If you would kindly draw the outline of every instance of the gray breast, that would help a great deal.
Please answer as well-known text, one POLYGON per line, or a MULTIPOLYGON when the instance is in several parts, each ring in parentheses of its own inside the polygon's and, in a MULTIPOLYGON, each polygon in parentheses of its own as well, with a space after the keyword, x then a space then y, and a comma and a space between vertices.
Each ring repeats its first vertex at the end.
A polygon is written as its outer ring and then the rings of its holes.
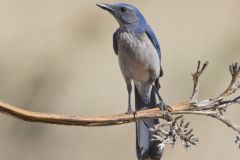
POLYGON ((127 32, 122 32, 124 33, 120 33, 118 41, 118 52, 119 64, 124 77, 127 78, 134 80, 135 82, 139 82, 142 83, 147 82, 150 80, 154 80, 159 76, 160 68, 160 62, 158 54, 156 50, 151 41, 146 34, 147 33, 143 33, 139 35, 132 34, 127 32))

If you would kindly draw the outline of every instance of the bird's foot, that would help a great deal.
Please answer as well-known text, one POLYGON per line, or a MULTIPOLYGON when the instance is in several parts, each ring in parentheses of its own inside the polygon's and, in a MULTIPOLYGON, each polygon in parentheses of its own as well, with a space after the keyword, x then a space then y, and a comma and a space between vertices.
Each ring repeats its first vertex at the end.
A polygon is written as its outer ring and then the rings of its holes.
POLYGON ((158 104, 157 105, 159 108, 163 113, 163 118, 168 121, 172 121, 173 118, 172 117, 170 112, 173 110, 170 106, 167 105, 162 101, 158 104))
POLYGON ((135 114, 137 112, 133 111, 134 110, 130 107, 132 106, 129 106, 127 112, 127 114, 132 115, 130 114, 135 114))
POLYGON ((163 102, 165 101, 162 101, 158 104, 156 105, 158 106, 160 110, 165 111, 171 112, 173 109, 168 105, 163 102))

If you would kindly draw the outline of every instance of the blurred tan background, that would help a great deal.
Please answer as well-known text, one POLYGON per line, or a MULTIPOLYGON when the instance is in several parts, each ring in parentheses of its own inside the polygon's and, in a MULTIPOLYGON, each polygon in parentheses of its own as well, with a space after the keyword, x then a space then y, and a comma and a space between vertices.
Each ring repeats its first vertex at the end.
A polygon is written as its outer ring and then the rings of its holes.
MULTIPOLYGON (((95 6, 97 1, 63 0, 0 0, 0 100, 35 111, 70 114, 99 115, 122 113, 127 110, 127 93, 125 83, 119 70, 117 58, 113 52, 112 45, 112 34, 118 26, 114 19, 107 13, 95 6)), ((157 35, 161 44, 164 72, 164 76, 161 80, 162 87, 161 94, 167 103, 174 103, 189 99, 192 89, 192 83, 190 74, 196 69, 197 60, 210 60, 210 65, 201 80, 200 98, 213 97, 225 89, 229 82, 230 78, 228 70, 228 65, 233 62, 240 62, 240 0, 203 0, 199 1, 187 0, 141 0, 137 1, 129 0, 124 1, 135 5, 141 10, 157 35)), ((131 124, 119 126, 94 128, 61 126, 55 125, 23 122, 1 114, 0 119, 0 160, 64 160, 68 159, 77 160, 125 160, 136 159, 135 152, 135 125, 131 124)), ((240 151, 234 143, 236 134, 218 121, 205 117, 187 116, 200 140, 198 146, 186 151, 179 142, 173 150, 169 145, 166 148, 163 160, 204 160, 202 159, 213 160, 239 159, 240 151)), ((227 116, 240 124, 240 113, 239 106, 228 110, 227 116)), ((117 1, 104 1, 112 4, 117 1)))

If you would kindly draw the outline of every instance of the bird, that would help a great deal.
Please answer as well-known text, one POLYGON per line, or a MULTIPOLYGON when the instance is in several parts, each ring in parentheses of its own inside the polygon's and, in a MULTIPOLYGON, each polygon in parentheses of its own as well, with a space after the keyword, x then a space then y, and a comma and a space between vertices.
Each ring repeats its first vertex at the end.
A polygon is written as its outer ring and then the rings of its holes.
MULTIPOLYGON (((96 3, 97 6, 107 11, 115 18, 119 25, 119 28, 113 33, 113 49, 118 58, 119 65, 127 87, 128 95, 128 104, 127 113, 131 114, 133 111, 131 105, 132 82, 134 83, 135 99, 135 111, 149 109, 157 105, 156 95, 159 99, 160 104, 164 103, 158 91, 160 87, 159 78, 163 76, 163 70, 161 64, 161 56, 160 45, 154 32, 138 8, 132 5, 123 3, 110 4, 102 3, 96 3)), ((139 160, 144 160, 148 159, 157 160, 161 159, 163 150, 163 146, 151 140, 150 128, 159 123, 159 119, 149 119, 145 120, 140 120, 136 122, 136 144, 137 156, 139 160)), ((166 109, 163 104, 160 109, 166 109)))

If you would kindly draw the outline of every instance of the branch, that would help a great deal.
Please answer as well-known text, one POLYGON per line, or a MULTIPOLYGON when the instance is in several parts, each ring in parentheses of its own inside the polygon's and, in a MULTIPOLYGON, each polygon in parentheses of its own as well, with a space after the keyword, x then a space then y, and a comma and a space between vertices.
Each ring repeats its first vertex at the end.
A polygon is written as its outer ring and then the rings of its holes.
MULTIPOLYGON (((136 114, 120 114, 104 116, 92 116, 70 115, 65 115, 50 113, 33 112, 14 106, 10 105, 6 103, 0 102, 0 111, 4 114, 9 115, 22 120, 32 122, 37 122, 46 123, 68 125, 89 126, 104 126, 119 125, 134 122, 138 120, 152 118, 166 118, 166 111, 161 111, 157 108, 141 111, 136 112, 136 114)), ((213 99, 209 99, 198 102, 197 101, 198 90, 199 86, 198 82, 200 77, 207 66, 208 62, 204 63, 203 67, 200 67, 202 62, 198 61, 198 65, 196 73, 192 74, 193 75, 194 87, 192 96, 190 102, 185 102, 172 105, 168 105, 172 108, 171 114, 199 114, 209 116, 209 114, 204 111, 208 110, 210 111, 215 110, 214 114, 210 117, 214 117, 215 113, 219 113, 217 111, 221 110, 231 105, 238 104, 240 103, 240 96, 235 98, 232 100, 224 101, 225 98, 233 94, 240 86, 240 68, 237 63, 230 65, 230 72, 232 76, 231 82, 228 88, 219 96, 213 99)), ((215 117, 216 118, 222 121, 226 121, 220 117, 215 117)))
POLYGON ((189 114, 202 115, 207 116, 218 119, 219 120, 225 124, 229 127, 231 128, 239 134, 240 134, 240 126, 237 125, 233 123, 225 117, 220 113, 217 111, 212 111, 207 110, 203 111, 180 111, 176 114, 189 114))
POLYGON ((232 78, 231 82, 228 88, 220 95, 219 94, 219 98, 218 96, 215 101, 220 101, 225 98, 225 97, 230 95, 234 93, 235 93, 236 90, 239 89, 240 85, 240 65, 239 67, 238 63, 235 63, 229 66, 229 70, 231 74, 232 78))
POLYGON ((151 136, 152 141, 158 141, 159 147, 165 144, 169 144, 174 145, 178 137, 181 141, 186 149, 197 143, 198 139, 194 136, 192 129, 189 129, 189 123, 185 123, 182 114, 186 114, 190 114, 208 116, 216 119, 228 126, 238 133, 235 143, 240 147, 240 127, 229 120, 223 115, 227 108, 232 105, 236 104, 240 104, 240 97, 239 95, 232 99, 224 100, 226 99, 234 94, 240 87, 240 66, 236 63, 229 66, 230 73, 232 78, 230 83, 226 90, 220 94, 215 98, 209 98, 198 102, 199 84, 200 77, 206 68, 209 62, 205 62, 201 68, 201 63, 199 60, 196 72, 192 74, 194 86, 193 87, 193 92, 189 102, 185 102, 172 105, 168 105, 171 109, 170 113, 167 111, 160 111, 158 107, 153 109, 139 111, 133 114, 120 114, 104 116, 92 116, 70 115, 65 115, 50 113, 33 112, 10 105, 6 103, 0 102, 0 112, 4 114, 9 115, 22 120, 32 122, 36 122, 45 123, 66 125, 87 126, 89 127, 94 126, 104 126, 119 125, 138 121, 143 119, 158 118, 164 119, 168 122, 161 124, 156 125, 150 129, 151 136), (172 117, 172 115, 180 114, 182 116, 172 117), (177 122, 181 119, 180 123, 177 122))
POLYGON ((192 75, 194 84, 193 91, 192 95, 190 99, 190 103, 195 104, 193 103, 197 103, 197 99, 199 90, 199 82, 200 76, 201 76, 203 72, 206 68, 209 63, 208 61, 205 62, 201 69, 200 70, 201 63, 202 62, 198 61, 197 71, 193 74, 192 75))
MULTIPOLYGON (((161 112, 158 108, 147 110, 137 112, 135 115, 131 114, 132 115, 126 114, 120 114, 104 116, 92 116, 70 115, 63 115, 59 114, 49 113, 34 112, 19 108, 20 107, 13 106, 6 103, 0 102, 0 112, 4 114, 9 115, 22 120, 32 122, 50 123, 53 124, 69 125, 86 126, 103 126, 120 125, 122 124, 134 122, 138 120, 150 118, 163 118, 165 114, 165 111, 161 112)), ((181 103, 183 104, 178 104, 170 106, 173 108, 172 114, 176 114, 180 110, 191 109, 191 107, 186 103, 181 103)))
MULTIPOLYGON (((215 98, 208 99, 204 100, 198 102, 199 82, 200 77, 208 64, 206 61, 201 68, 201 61, 198 61, 197 71, 192 75, 194 84, 193 91, 192 95, 188 104, 189 108, 183 110, 175 111, 174 114, 191 114, 209 116, 216 119, 220 121, 238 133, 235 143, 240 147, 240 127, 229 120, 223 115, 223 112, 226 112, 227 107, 234 104, 240 104, 240 96, 235 97, 231 100, 224 100, 229 96, 234 94, 236 90, 240 88, 240 66, 236 63, 229 66, 229 69, 232 77, 231 81, 229 85, 225 91, 215 98)), ((197 139, 192 133, 192 129, 188 130, 189 122, 184 128, 183 125, 177 125, 174 122, 180 117, 172 118, 168 124, 164 125, 156 125, 152 132, 152 140, 159 142, 159 146, 166 144, 170 144, 174 145, 177 137, 181 140, 185 148, 189 148, 192 145, 196 145, 197 139), (166 130, 166 125, 168 126, 166 130)), ((182 121, 183 123, 183 118, 182 121)))

